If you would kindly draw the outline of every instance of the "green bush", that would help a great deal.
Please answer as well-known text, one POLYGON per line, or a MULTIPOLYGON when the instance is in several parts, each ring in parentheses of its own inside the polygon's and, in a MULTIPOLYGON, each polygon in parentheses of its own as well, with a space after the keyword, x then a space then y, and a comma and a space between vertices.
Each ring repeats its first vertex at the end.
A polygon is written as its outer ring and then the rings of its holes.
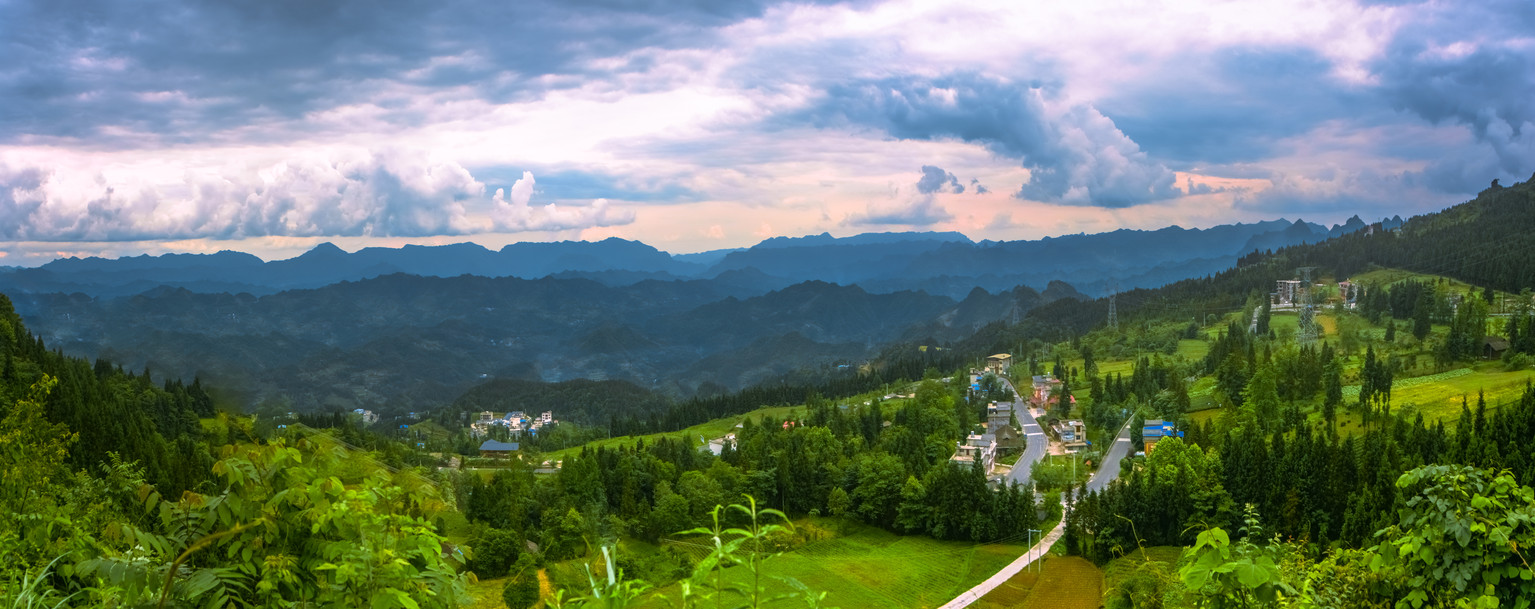
POLYGON ((505 576, 519 559, 524 541, 515 532, 496 528, 487 528, 470 544, 474 554, 468 566, 480 578, 493 578, 505 576))
POLYGON ((523 554, 517 561, 512 576, 503 589, 502 600, 509 609, 528 609, 536 605, 540 599, 540 585, 538 577, 538 570, 530 554, 523 554))

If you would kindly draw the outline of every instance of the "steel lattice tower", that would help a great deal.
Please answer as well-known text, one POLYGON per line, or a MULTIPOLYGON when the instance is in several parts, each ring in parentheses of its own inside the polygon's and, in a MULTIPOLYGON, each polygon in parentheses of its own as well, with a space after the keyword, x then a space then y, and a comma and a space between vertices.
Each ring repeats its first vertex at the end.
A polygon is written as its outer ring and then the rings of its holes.
POLYGON ((1312 284, 1311 273, 1317 267, 1299 267, 1296 272, 1302 276, 1302 283, 1299 297, 1302 303, 1297 333, 1297 342, 1303 345, 1314 343, 1317 339, 1317 327, 1314 307, 1311 297, 1311 290, 1312 284))
POLYGON ((1109 303, 1107 324, 1109 328, 1117 330, 1118 328, 1116 305, 1117 289, 1117 284, 1111 287, 1111 293, 1109 297, 1109 303))

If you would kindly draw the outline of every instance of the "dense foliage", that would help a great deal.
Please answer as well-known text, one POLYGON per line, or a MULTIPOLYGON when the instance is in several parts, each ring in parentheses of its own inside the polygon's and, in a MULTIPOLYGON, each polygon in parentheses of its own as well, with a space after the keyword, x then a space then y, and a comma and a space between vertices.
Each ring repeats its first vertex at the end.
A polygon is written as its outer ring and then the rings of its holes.
POLYGON ((956 467, 947 463, 956 442, 976 422, 970 406, 945 384, 931 380, 921 383, 914 397, 891 409, 876 399, 867 405, 838 405, 813 397, 802 417, 745 421, 717 458, 686 439, 667 438, 616 448, 585 449, 566 460, 556 476, 536 478, 527 467, 515 464, 485 482, 477 475, 466 475, 458 486, 466 516, 487 528, 480 538, 487 541, 508 528, 518 537, 539 541, 546 556, 578 556, 605 540, 630 535, 654 541, 705 523, 714 507, 744 495, 792 515, 817 514, 844 515, 897 532, 924 533, 938 538, 988 541, 1016 538, 1037 523, 1033 495, 1015 486, 992 491, 979 467, 956 467))

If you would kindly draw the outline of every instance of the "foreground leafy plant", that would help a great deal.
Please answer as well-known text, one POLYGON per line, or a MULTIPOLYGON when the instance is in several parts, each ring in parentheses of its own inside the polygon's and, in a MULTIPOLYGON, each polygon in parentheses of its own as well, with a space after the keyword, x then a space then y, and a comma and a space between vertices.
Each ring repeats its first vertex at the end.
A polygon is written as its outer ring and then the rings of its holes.
POLYGON ((1377 533, 1382 542, 1376 549, 1370 567, 1404 588, 1398 607, 1448 606, 1526 608, 1535 603, 1535 576, 1525 549, 1535 546, 1535 491, 1517 483, 1509 472, 1496 473, 1460 465, 1436 465, 1417 468, 1402 475, 1395 484, 1409 497, 1399 512, 1399 523, 1377 533))
POLYGON ((1233 545, 1227 532, 1219 527, 1207 529, 1198 535, 1195 546, 1186 551, 1186 556, 1192 560, 1179 570, 1185 588, 1198 594, 1198 606, 1216 609, 1262 606, 1275 606, 1288 595, 1293 595, 1296 591, 1282 580, 1280 567, 1267 548, 1252 543, 1251 539, 1262 536, 1253 506, 1247 505, 1247 535, 1233 545))

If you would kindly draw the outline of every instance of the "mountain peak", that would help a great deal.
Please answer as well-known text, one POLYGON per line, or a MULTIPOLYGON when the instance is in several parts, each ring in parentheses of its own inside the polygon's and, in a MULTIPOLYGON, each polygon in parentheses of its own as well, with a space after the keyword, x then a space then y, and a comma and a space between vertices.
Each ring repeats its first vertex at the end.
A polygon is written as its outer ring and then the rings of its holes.
POLYGON ((346 254, 346 252, 332 243, 327 241, 316 245, 310 250, 299 256, 299 258, 307 258, 332 257, 346 254))

